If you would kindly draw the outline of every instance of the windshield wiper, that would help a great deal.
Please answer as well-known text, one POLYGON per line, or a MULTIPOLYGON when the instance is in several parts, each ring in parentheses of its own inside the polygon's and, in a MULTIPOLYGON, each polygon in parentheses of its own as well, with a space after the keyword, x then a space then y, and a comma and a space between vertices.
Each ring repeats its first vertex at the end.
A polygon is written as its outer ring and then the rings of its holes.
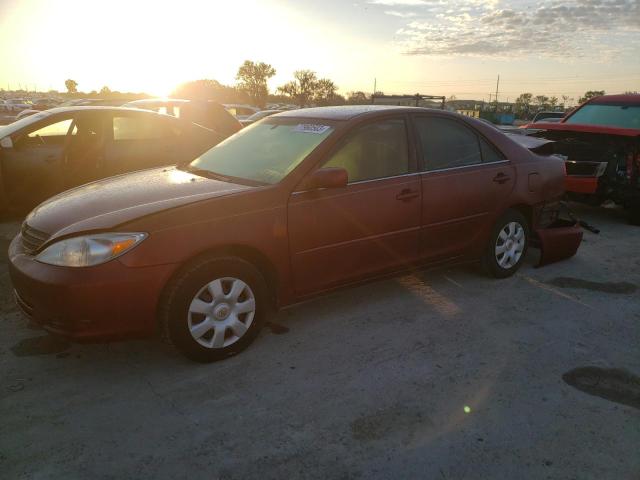
POLYGON ((220 174, 206 169, 201 169, 193 167, 189 164, 183 165, 178 165, 178 169, 209 179, 223 181, 229 183, 233 183, 252 186, 262 186, 267 184, 265 183, 251 180, 243 178, 226 176, 220 174))

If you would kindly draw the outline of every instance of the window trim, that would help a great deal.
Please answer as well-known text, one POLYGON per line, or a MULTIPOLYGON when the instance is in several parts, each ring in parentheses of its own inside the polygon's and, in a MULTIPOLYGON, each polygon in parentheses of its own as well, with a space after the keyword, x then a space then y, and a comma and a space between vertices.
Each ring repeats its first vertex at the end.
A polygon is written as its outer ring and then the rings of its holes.
POLYGON ((355 125, 342 135, 342 136, 323 157, 317 168, 312 170, 309 174, 310 176, 316 169, 322 169, 331 159, 346 143, 351 134, 361 128, 372 124, 395 120, 402 120, 404 124, 407 146, 408 172, 397 175, 356 181, 347 183, 347 188, 352 185, 391 179, 406 176, 415 175, 423 172, 420 172, 417 152, 415 146, 416 143, 412 131, 411 121, 408 114, 401 114, 396 113, 386 116, 373 118, 361 122, 355 125))
POLYGON ((423 113, 420 113, 411 115, 411 122, 415 137, 415 145, 417 157, 417 167, 420 172, 424 174, 438 172, 455 170, 476 167, 480 167, 486 165, 493 165, 505 163, 510 163, 510 161, 502 151, 498 148, 481 133, 461 120, 447 116, 435 114, 423 113), (424 118, 449 120, 458 124, 469 131, 474 134, 478 143, 478 149, 480 154, 481 162, 474 164, 440 168, 431 170, 426 169, 427 164, 424 153, 422 149, 422 144, 419 133, 417 130, 417 119, 424 118), (485 162, 480 141, 483 140, 503 159, 498 161, 485 162))

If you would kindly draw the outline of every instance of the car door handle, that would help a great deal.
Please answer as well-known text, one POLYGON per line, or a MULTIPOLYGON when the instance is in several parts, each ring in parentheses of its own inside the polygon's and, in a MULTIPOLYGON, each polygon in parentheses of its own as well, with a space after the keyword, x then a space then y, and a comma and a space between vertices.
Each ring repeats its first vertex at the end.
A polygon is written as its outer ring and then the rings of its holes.
POLYGON ((396 194, 396 199, 402 201, 408 201, 419 196, 419 192, 414 190, 408 189, 403 189, 397 196, 396 194))
POLYGON ((502 172, 499 172, 493 179, 493 181, 500 184, 503 184, 510 180, 510 177, 502 172))

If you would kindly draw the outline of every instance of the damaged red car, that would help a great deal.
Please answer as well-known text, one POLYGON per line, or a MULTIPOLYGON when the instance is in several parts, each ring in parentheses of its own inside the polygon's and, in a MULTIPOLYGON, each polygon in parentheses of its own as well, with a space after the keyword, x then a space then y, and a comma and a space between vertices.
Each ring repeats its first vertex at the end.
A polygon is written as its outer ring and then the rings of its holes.
POLYGON ((624 95, 607 95, 596 97, 583 104, 558 123, 536 123, 534 127, 541 130, 532 135, 555 141, 555 152, 566 157, 567 179, 566 189, 573 199, 581 200, 598 205, 607 200, 611 200, 627 209, 630 222, 640 226, 640 94, 626 94, 624 95))
POLYGON ((331 290, 413 267, 480 260, 491 277, 508 277, 520 268, 528 247, 536 243, 543 248, 543 260, 573 256, 583 234, 578 226, 557 223, 558 200, 564 193, 564 161, 544 152, 549 142, 520 136, 526 147, 484 123, 452 113, 418 108, 359 106, 318 108, 279 113, 248 127, 187 164, 138 172, 88 184, 57 196, 38 206, 27 218, 9 250, 10 267, 17 303, 26 315, 50 331, 77 340, 101 339, 153 333, 156 329, 188 357, 200 361, 217 360, 242 351, 255 339, 269 312, 331 290))

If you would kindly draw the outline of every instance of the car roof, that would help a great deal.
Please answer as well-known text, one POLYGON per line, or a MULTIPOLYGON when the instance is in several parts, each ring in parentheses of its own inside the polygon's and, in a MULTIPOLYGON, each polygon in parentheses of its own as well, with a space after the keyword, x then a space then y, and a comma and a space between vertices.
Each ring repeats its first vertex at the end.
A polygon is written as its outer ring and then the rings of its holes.
MULTIPOLYGON (((286 117, 295 118, 303 118, 333 120, 349 120, 363 115, 374 116, 378 113, 383 112, 395 112, 399 113, 421 111, 432 111, 435 109, 430 109, 418 107, 390 106, 389 105, 355 105, 351 106, 318 107, 285 111, 274 115, 272 117, 282 118, 286 117)), ((441 113, 442 110, 435 110, 441 113)))
POLYGON ((152 111, 133 108, 124 107, 104 106, 69 106, 65 107, 57 107, 47 110, 43 112, 52 115, 63 113, 70 113, 82 111, 121 111, 132 112, 157 115, 161 115, 166 117, 170 117, 170 116, 157 113, 152 111))
POLYGON ((640 105, 640 94, 620 94, 616 95, 604 95, 592 98, 586 104, 600 104, 604 105, 609 104, 619 104, 636 105, 640 105))

